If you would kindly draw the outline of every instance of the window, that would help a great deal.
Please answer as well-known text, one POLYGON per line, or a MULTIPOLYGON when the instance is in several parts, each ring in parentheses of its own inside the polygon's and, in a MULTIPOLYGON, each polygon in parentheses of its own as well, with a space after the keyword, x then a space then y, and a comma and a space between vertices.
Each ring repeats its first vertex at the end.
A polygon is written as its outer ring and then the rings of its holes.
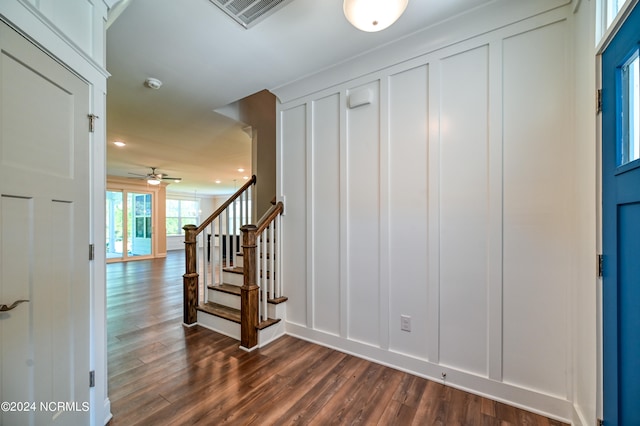
POLYGON ((625 0, 596 0, 596 29, 595 33, 596 37, 595 44, 597 45, 603 41, 607 36, 608 32, 611 30, 612 24, 625 6, 625 0))
POLYGON ((624 0, 606 0, 606 28, 608 28, 611 24, 624 4, 624 0))
POLYGON ((636 50, 634 54, 621 68, 621 93, 622 97, 621 102, 621 142, 620 151, 618 154, 618 165, 622 165, 637 160, 640 156, 640 99, 639 75, 640 71, 639 66, 639 52, 636 50))
POLYGON ((197 225, 198 219, 199 204, 198 201, 192 200, 168 199, 166 201, 166 231, 167 235, 184 235, 183 227, 188 224, 192 224, 197 225))

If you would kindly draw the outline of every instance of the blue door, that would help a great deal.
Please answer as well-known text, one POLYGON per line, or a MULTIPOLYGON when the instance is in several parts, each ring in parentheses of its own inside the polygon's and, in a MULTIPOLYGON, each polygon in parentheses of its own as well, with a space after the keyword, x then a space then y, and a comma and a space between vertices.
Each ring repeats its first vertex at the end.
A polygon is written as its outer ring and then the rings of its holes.
POLYGON ((617 33, 602 55, 602 139, 603 229, 603 387, 604 421, 606 425, 640 425, 640 94, 639 87, 640 7, 636 6, 617 33))

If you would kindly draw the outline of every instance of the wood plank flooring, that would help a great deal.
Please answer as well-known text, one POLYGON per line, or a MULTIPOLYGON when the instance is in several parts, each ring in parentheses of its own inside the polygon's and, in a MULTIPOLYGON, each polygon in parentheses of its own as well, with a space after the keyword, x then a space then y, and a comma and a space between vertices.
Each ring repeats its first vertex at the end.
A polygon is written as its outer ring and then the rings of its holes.
POLYGON ((558 425, 562 423, 339 352, 287 336, 263 348, 250 353, 241 350, 237 341, 198 326, 187 328, 182 326, 182 278, 185 257, 182 252, 170 252, 168 258, 107 265, 107 299, 109 394, 113 418, 108 425, 330 425, 360 424, 371 425, 558 425))

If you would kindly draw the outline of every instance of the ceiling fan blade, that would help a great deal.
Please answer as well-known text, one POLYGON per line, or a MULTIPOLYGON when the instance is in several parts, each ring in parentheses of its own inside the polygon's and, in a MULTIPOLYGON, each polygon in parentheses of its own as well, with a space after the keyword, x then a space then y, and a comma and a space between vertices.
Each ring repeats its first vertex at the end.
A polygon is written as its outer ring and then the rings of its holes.
POLYGON ((178 182, 183 179, 180 177, 170 177, 165 175, 161 173, 156 172, 156 168, 151 167, 151 173, 145 174, 141 174, 129 172, 128 174, 135 176, 135 178, 139 179, 154 180, 172 180, 178 182))

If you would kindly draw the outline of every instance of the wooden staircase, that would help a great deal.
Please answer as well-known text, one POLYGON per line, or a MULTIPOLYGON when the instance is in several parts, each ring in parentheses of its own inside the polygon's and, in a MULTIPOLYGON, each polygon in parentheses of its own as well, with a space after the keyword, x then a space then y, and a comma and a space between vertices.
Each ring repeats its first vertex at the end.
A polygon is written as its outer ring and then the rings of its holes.
MULTIPOLYGON (((241 336, 241 289, 244 283, 243 253, 238 252, 235 256, 235 265, 223 268, 223 282, 207 285, 207 301, 199 304, 197 308, 198 312, 197 322, 201 325, 239 340, 241 336)), ((285 304, 287 297, 272 298, 267 293, 267 301, 268 307, 266 319, 261 318, 257 327, 258 331, 258 347, 265 345, 274 339, 284 334, 283 324, 277 325, 285 315, 285 304)), ((267 271, 268 276, 271 271, 267 271)))
POLYGON ((183 276, 184 300, 184 324, 188 326, 198 324, 239 340, 241 347, 246 350, 253 350, 283 335, 286 297, 282 294, 283 288, 280 279, 279 233, 281 228, 280 218, 284 210, 284 203, 272 201, 272 206, 256 225, 245 224, 250 216, 248 205, 251 198, 250 190, 257 180, 254 176, 199 226, 185 225, 185 272, 183 276), (204 247, 205 233, 208 245, 214 235, 214 250, 217 240, 218 254, 211 257, 210 245, 205 258, 198 260, 199 246, 204 247), (238 246, 238 228, 242 235, 242 252, 234 253, 231 248, 238 246), (204 293, 201 299, 200 292, 204 293))

